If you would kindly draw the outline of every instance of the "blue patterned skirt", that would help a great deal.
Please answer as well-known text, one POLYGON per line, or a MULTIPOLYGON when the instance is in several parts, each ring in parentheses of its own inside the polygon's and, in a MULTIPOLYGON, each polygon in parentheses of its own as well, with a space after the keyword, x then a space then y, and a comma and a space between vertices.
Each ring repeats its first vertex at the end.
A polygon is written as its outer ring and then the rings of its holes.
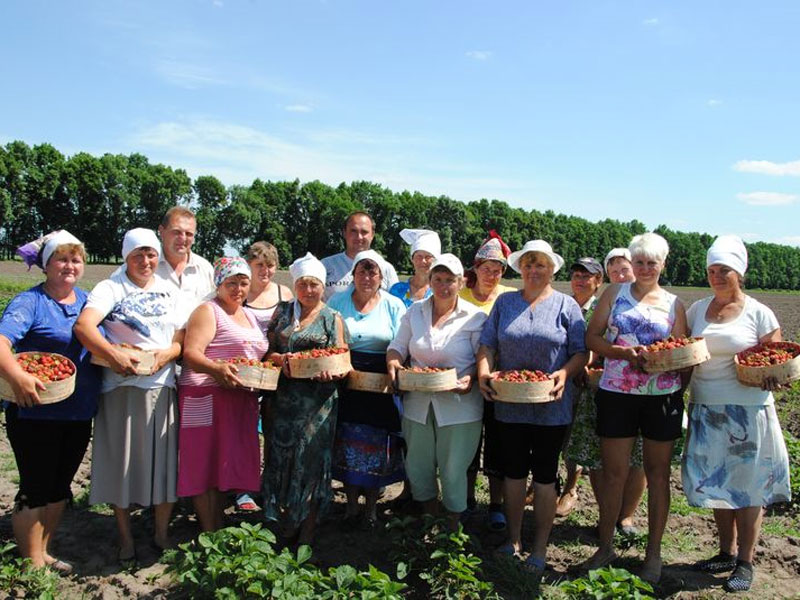
POLYGON ((389 485, 404 479, 404 474, 401 437, 386 430, 363 424, 340 422, 337 427, 333 453, 333 478, 351 485, 373 488, 389 485))
POLYGON ((790 501, 789 468, 788 456, 780 426, 774 406, 707 405, 689 404, 687 437, 682 463, 682 481, 684 490, 690 505, 716 509, 736 509, 790 501))

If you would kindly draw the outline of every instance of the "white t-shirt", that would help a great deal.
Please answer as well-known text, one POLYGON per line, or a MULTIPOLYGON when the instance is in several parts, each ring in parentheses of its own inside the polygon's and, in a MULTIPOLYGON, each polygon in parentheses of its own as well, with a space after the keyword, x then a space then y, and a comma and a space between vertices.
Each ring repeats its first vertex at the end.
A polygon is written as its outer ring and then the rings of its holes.
POLYGON ((692 336, 704 336, 711 358, 694 368, 691 383, 691 401, 698 404, 717 405, 725 404, 759 406, 772 404, 774 400, 771 392, 740 384, 736 378, 734 355, 739 352, 757 344, 760 338, 779 328, 779 324, 772 310, 751 297, 746 296, 744 308, 738 317, 733 321, 721 324, 708 322, 705 317, 709 305, 713 299, 713 296, 695 302, 687 311, 688 323, 692 336))
MULTIPOLYGON (((326 300, 336 293, 345 291, 353 280, 352 274, 353 260, 344 252, 337 254, 326 257, 321 260, 326 269, 327 274, 325 283, 324 298, 326 300)), ((387 272, 383 279, 381 287, 387 291, 398 281, 398 277, 394 268, 391 264, 387 263, 387 272)))
MULTIPOLYGON (((483 326, 488 316, 482 311, 459 296, 455 310, 440 328, 432 327, 432 311, 433 297, 412 304, 401 318, 398 333, 387 349, 397 351, 404 360, 410 356, 410 365, 422 367, 450 367, 456 369, 459 377, 469 374, 476 375, 476 355, 483 326)), ((405 392, 403 400, 404 417, 422 424, 426 423, 431 404, 439 427, 481 421, 483 414, 483 403, 478 384, 474 379, 470 393, 460 394, 449 392, 405 392)))
MULTIPOLYGON (((193 308, 186 296, 176 291, 170 283, 156 275, 150 289, 144 290, 131 282, 126 273, 115 272, 111 277, 97 284, 89 296, 85 308, 93 308, 105 317, 102 323, 106 339, 113 344, 127 343, 147 350, 162 349, 170 346, 176 331, 185 328, 187 319, 193 308)), ((121 386, 132 386, 148 389, 160 387, 175 387, 175 364, 174 360, 153 375, 141 376, 126 376, 120 375, 105 367, 101 391, 105 393, 121 386)))

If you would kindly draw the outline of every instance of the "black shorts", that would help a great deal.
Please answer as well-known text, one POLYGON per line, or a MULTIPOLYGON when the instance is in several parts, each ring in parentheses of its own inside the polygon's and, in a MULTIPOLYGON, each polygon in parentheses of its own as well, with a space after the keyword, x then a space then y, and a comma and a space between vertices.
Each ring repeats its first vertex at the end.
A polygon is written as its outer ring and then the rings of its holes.
POLYGON ((19 473, 19 491, 15 499, 16 507, 38 508, 51 503, 72 499, 70 485, 81 463, 88 445, 91 433, 91 421, 28 419, 18 418, 16 405, 11 405, 6 411, 6 428, 8 438, 14 453, 19 473))
POLYGON ((643 438, 655 441, 672 441, 678 439, 681 435, 684 406, 682 394, 678 391, 664 395, 641 395, 620 393, 599 389, 595 396, 597 411, 597 419, 596 432, 598 436, 609 438, 632 438, 641 433, 643 438))
POLYGON ((498 422, 498 427, 503 458, 503 470, 506 477, 513 479, 525 479, 531 472, 535 483, 548 484, 555 483, 557 479, 558 461, 568 425, 551 426, 537 425, 522 423, 512 423, 498 422))
POLYGON ((467 471, 471 473, 477 473, 481 464, 481 453, 483 458, 483 472, 488 476, 503 479, 503 457, 499 424, 494 415, 494 407, 495 403, 484 400, 483 427, 479 444, 472 462, 467 471))

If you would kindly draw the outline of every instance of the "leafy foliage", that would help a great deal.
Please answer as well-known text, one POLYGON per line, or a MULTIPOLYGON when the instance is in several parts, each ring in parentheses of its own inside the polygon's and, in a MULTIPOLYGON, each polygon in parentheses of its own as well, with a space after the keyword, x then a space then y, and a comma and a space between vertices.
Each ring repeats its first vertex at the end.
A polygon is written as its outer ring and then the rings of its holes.
POLYGON ((635 599, 654 598, 652 586, 627 570, 619 568, 606 567, 604 568, 590 571, 587 576, 563 582, 559 585, 559 589, 572 599, 592 599, 596 600, 617 599, 635 599))
POLYGON ((792 502, 792 506, 796 509, 800 504, 800 439, 797 438, 788 431, 784 429, 783 433, 789 458, 790 474, 789 478, 790 482, 792 502))
POLYGON ((367 599, 400 599, 405 584, 394 581, 386 574, 372 566, 364 573, 348 565, 331 568, 325 573, 309 562, 312 554, 309 546, 301 546, 295 554, 285 548, 278 554, 273 547, 275 536, 259 524, 242 523, 239 527, 230 527, 214 532, 201 534, 197 540, 180 546, 180 551, 174 551, 164 558, 170 563, 166 571, 172 573, 179 586, 190 592, 194 597, 224 599, 253 598, 319 599, 336 600, 357 597, 367 599))
POLYGON ((13 556, 16 545, 11 541, 0 547, 0 589, 9 593, 11 597, 37 598, 39 600, 54 600, 57 596, 59 577, 51 570, 44 568, 34 569, 29 567, 30 560, 13 556))

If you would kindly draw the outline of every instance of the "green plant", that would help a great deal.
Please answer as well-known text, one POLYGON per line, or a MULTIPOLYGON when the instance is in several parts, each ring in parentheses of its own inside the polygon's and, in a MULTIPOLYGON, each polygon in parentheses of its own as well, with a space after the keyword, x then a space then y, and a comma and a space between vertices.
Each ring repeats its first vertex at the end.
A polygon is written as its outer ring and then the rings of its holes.
POLYGON ((13 556, 16 545, 11 541, 0 547, 0 589, 8 592, 10 597, 36 598, 40 600, 54 600, 57 596, 59 577, 52 570, 45 568, 31 568, 29 559, 18 558, 13 556))
POLYGON ((196 541, 180 545, 180 551, 166 553, 163 560, 168 563, 167 572, 172 574, 179 586, 201 598, 233 599, 242 597, 257 598, 315 599, 336 600, 355 597, 363 598, 400 599, 405 584, 394 581, 386 574, 371 566, 367 572, 360 572, 348 565, 332 568, 325 573, 309 562, 312 553, 308 546, 301 546, 295 554, 284 548, 279 554, 274 550, 275 536, 259 524, 253 525, 243 522, 237 527, 230 527, 214 532, 201 534, 196 541))
POLYGON ((796 509, 800 504, 800 440, 793 435, 788 430, 784 430, 783 434, 786 445, 789 458, 790 472, 789 476, 791 489, 792 505, 796 509))
POLYGON ((597 600, 614 599, 634 599, 653 598, 653 589, 651 585, 625 569, 609 567, 590 571, 587 576, 563 582, 559 585, 559 589, 572 599, 593 599, 597 600))

